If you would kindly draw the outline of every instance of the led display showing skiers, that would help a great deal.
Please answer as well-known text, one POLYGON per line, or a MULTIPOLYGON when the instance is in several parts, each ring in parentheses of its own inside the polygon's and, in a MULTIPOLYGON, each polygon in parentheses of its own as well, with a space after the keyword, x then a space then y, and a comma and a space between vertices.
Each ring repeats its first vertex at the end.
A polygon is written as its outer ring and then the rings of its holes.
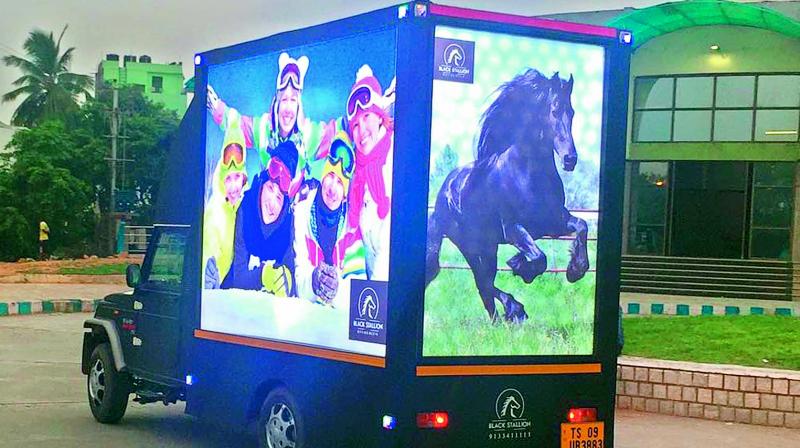
POLYGON ((392 193, 393 115, 395 77, 395 34, 385 31, 267 54, 209 67, 208 74, 203 233, 201 329, 295 343, 384 357, 388 303, 389 243, 392 193))
POLYGON ((433 68, 434 72, 423 338, 423 356, 567 355, 592 353, 595 316, 595 276, 604 81, 604 49, 597 46, 451 28, 437 26, 433 68))

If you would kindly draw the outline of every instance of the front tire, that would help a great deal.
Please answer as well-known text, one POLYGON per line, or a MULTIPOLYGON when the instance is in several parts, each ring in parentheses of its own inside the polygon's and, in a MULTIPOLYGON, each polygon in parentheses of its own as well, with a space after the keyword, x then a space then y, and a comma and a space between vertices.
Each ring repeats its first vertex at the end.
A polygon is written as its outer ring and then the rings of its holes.
POLYGON ((302 417, 293 396, 284 388, 278 388, 270 392, 261 407, 258 425, 258 432, 259 448, 305 448, 302 417))
POLYGON ((90 358, 89 367, 89 373, 87 377, 87 394, 91 411, 95 419, 101 423, 117 423, 125 414, 131 389, 130 379, 127 374, 117 371, 113 359, 113 355, 108 343, 102 343, 95 347, 90 358))

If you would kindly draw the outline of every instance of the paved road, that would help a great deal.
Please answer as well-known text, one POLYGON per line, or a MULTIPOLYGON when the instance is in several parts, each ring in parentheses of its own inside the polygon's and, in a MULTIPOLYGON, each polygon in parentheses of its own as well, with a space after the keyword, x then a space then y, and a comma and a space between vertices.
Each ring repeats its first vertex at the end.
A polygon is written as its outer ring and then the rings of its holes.
POLYGON ((0 283, 0 302, 54 299, 99 299, 104 297, 109 294, 129 290, 130 288, 125 285, 103 284, 59 284, 55 283, 47 284, 42 283, 38 284, 34 283, 0 283))
MULTIPOLYGON (((0 444, 4 447, 152 447, 189 447, 212 448, 255 446, 252 436, 200 423, 182 414, 183 406, 140 405, 132 403, 121 425, 105 426, 94 423, 85 400, 85 379, 80 373, 81 323, 89 314, 78 314, 0 317, 0 444)), ((800 447, 800 431, 663 416, 624 411, 617 416, 618 448, 661 448, 729 446, 739 448, 778 446, 782 448, 800 447)))

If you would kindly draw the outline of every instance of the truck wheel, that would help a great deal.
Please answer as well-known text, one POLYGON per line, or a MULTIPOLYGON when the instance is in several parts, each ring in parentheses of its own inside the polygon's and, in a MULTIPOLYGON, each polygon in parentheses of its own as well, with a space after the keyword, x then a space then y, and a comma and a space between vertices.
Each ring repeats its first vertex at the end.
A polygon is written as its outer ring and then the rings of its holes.
POLYGON ((294 399, 285 388, 277 388, 269 394, 262 405, 259 420, 258 431, 259 447, 264 448, 301 448, 305 446, 304 442, 302 418, 294 399))
POLYGON ((117 371, 113 361, 113 355, 108 343, 102 343, 95 347, 90 358, 89 367, 89 373, 87 377, 87 391, 90 408, 95 419, 101 423, 117 423, 125 413, 131 388, 130 380, 127 374, 117 371))

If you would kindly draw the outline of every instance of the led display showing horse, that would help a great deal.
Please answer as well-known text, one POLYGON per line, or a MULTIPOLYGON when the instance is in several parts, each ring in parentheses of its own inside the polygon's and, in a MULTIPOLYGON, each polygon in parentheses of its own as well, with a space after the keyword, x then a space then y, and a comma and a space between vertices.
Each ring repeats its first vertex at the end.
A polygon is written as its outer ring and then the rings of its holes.
POLYGON ((566 275, 568 282, 576 282, 584 276, 589 267, 587 248, 587 222, 572 215, 565 205, 564 186, 556 165, 556 157, 565 172, 574 171, 578 158, 572 135, 573 110, 571 96, 574 79, 564 80, 556 73, 550 78, 533 69, 529 69, 498 88, 497 97, 482 115, 476 160, 449 173, 438 193, 433 212, 429 218, 426 263, 426 288, 440 271, 439 254, 443 237, 447 237, 457 246, 469 265, 484 306, 491 319, 498 319, 495 298, 503 304, 505 320, 519 323, 528 317, 523 305, 511 295, 495 286, 498 244, 511 244, 520 251, 505 263, 528 284, 547 269, 547 257, 535 242, 544 236, 557 237, 574 234, 566 275))

